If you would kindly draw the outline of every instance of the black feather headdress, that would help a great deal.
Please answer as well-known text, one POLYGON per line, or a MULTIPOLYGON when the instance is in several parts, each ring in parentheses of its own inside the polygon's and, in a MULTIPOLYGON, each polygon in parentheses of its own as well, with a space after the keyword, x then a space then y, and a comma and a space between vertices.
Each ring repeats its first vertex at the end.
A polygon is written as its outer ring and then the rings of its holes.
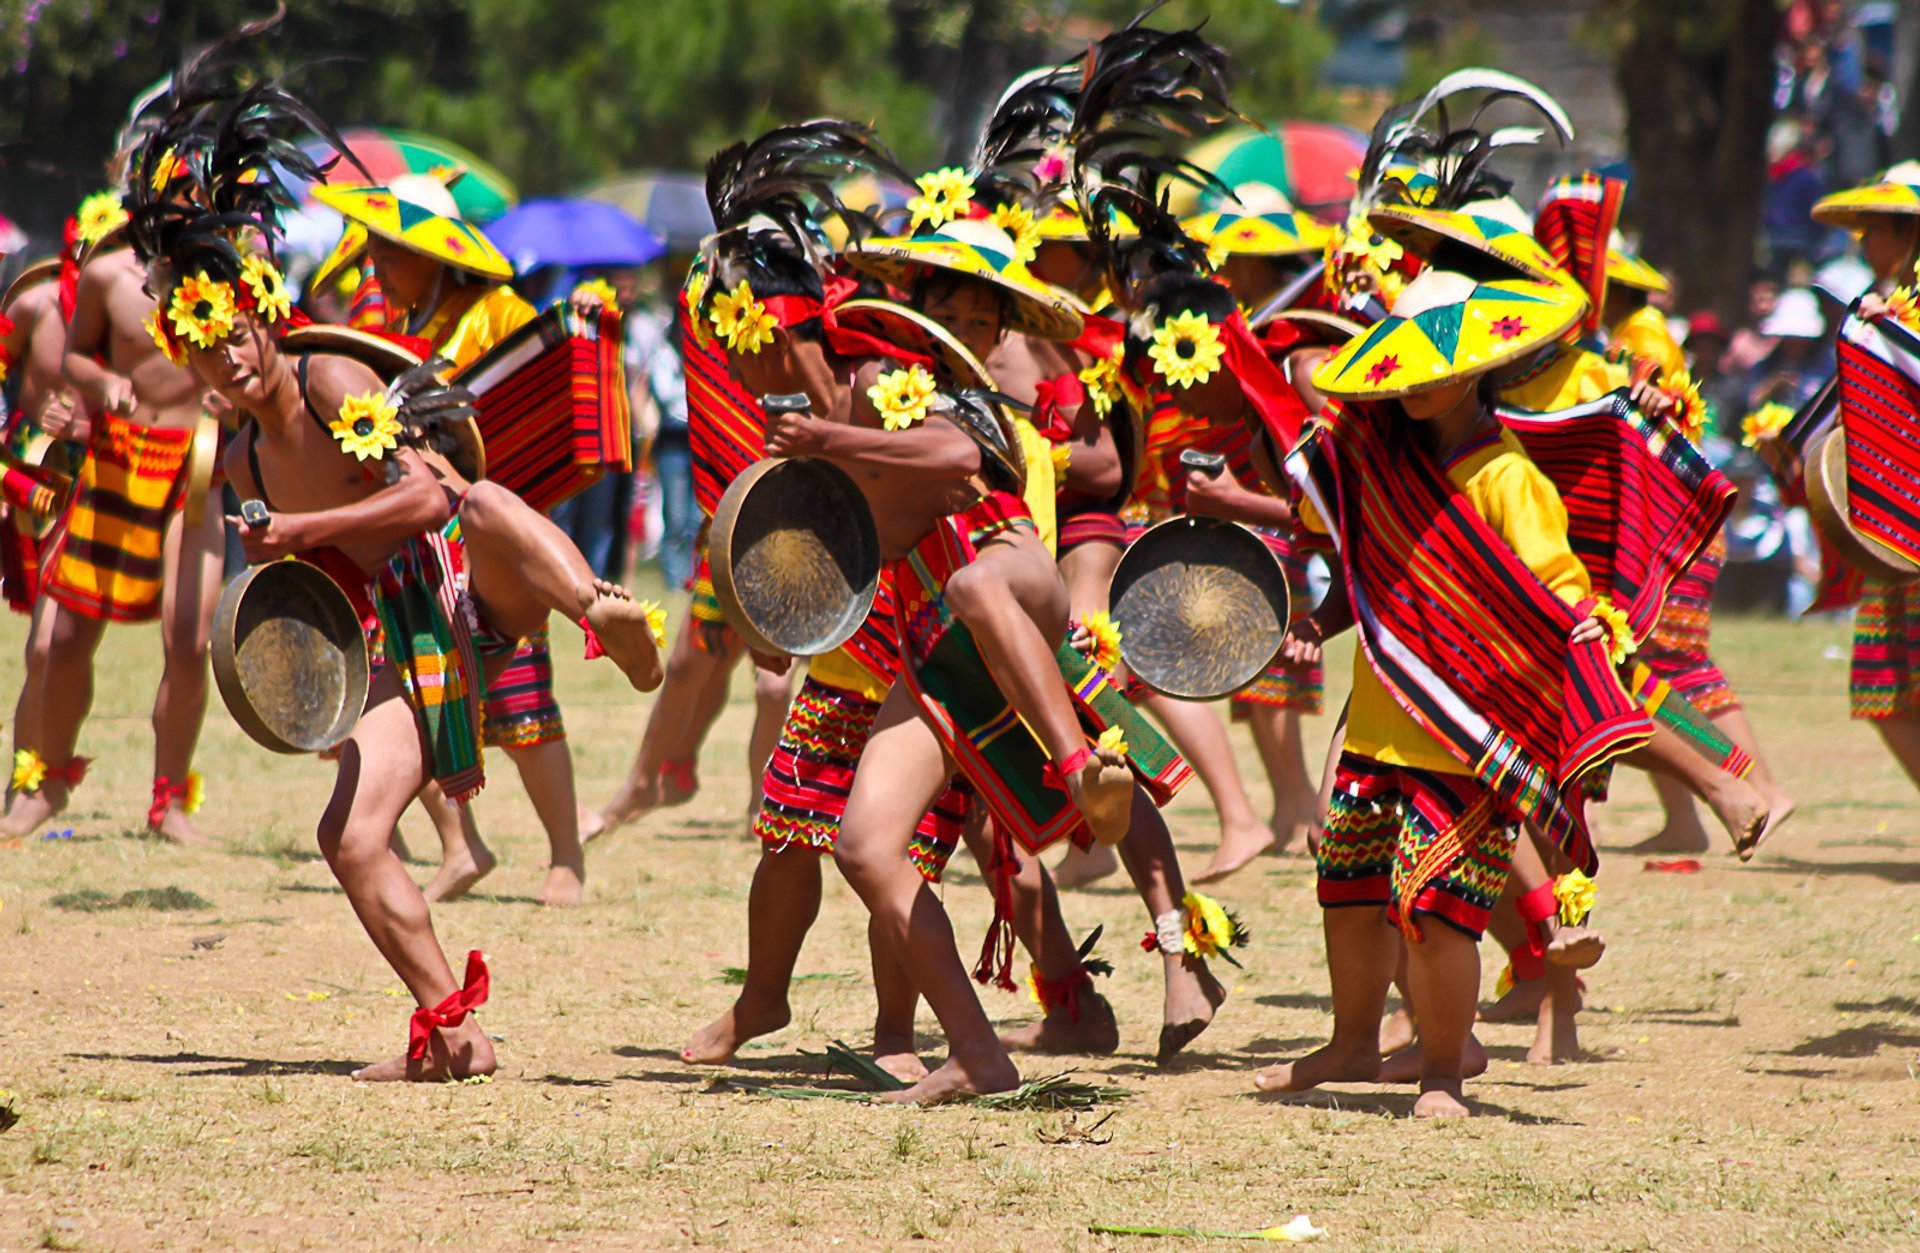
POLYGON ((1539 87, 1513 75, 1485 68, 1470 68, 1447 74, 1419 99, 1392 107, 1375 123, 1357 180, 1353 208, 1360 213, 1378 203, 1414 202, 1424 207, 1454 209, 1470 202, 1507 195, 1511 184, 1488 167, 1493 156, 1504 148, 1540 142, 1546 132, 1543 128, 1518 126, 1483 131, 1481 122, 1489 108, 1503 101, 1519 100, 1535 108, 1564 146, 1574 136, 1571 122, 1556 101, 1539 87), (1462 126, 1452 125, 1448 100, 1466 93, 1484 93, 1462 126), (1415 185, 1404 176, 1414 168, 1425 176, 1415 185), (1434 114, 1435 126, 1426 124, 1427 115, 1434 114))
MULTIPOLYGON (((444 376, 453 370, 452 362, 437 357, 404 370, 388 386, 384 400, 396 409, 404 430, 402 441, 420 450, 438 452, 459 466, 463 453, 470 445, 478 414, 475 395, 465 387, 445 381, 444 376)), ((382 462, 388 483, 397 482, 401 470, 397 460, 389 458, 382 462)))

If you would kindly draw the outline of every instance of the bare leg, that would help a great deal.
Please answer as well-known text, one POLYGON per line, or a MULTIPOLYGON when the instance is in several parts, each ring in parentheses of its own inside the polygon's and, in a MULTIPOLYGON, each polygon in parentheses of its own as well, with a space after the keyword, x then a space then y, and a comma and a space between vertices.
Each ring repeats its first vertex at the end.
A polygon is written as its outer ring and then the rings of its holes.
POLYGON ((510 491, 485 481, 471 485, 464 497, 460 513, 470 573, 470 587, 481 613, 500 634, 522 637, 538 631, 552 611, 593 626, 606 653, 639 692, 660 687, 664 670, 643 610, 622 587, 597 578, 566 534, 510 491))
POLYGON ((1295 710, 1258 704, 1248 705, 1249 725, 1273 790, 1273 816, 1270 823, 1280 853, 1303 853, 1306 849, 1306 834, 1317 813, 1317 789, 1308 774, 1301 712, 1295 710))
MULTIPOLYGON (((683 803, 691 794, 677 792, 661 773, 666 762, 692 760, 725 706, 732 671, 745 652, 731 633, 712 633, 728 641, 723 652, 711 652, 695 645, 696 633, 704 629, 690 614, 671 648, 660 693, 652 707, 634 764, 612 799, 600 811, 601 825, 595 834, 604 834, 659 806, 683 803)), ((779 720, 775 720, 774 735, 777 740, 779 720)))
POLYGON ((1220 844, 1202 880, 1223 878, 1275 844, 1273 829, 1258 818, 1249 799, 1226 728, 1217 712, 1209 705, 1154 695, 1142 702, 1142 707, 1164 726, 1174 744, 1193 769, 1212 798, 1220 826, 1220 844))
POLYGON ((781 1029, 792 1019, 788 998, 794 967, 806 935, 817 916, 821 898, 821 853, 798 846, 780 850, 764 847, 750 889, 748 920, 748 958, 746 982, 731 1008, 696 1033, 682 1050, 683 1061, 698 1064, 715 1064, 729 1060, 746 1041, 781 1029))
POLYGON ((51 649, 54 603, 42 596, 33 606, 27 640, 24 649, 24 676, 15 712, 12 747, 15 752, 45 738, 39 721, 40 711, 45 698, 46 666, 51 649))
POLYGON ((758 812, 762 798, 762 787, 766 769, 777 747, 780 732, 792 702, 792 672, 776 674, 755 667, 754 672, 754 700, 755 716, 748 743, 748 764, 751 787, 749 817, 758 812))
POLYGON ((1527 1055, 1527 1062, 1538 1065, 1550 1065, 1577 1059, 1581 1053, 1577 1032, 1577 1015, 1581 1006, 1577 975, 1572 967, 1549 962, 1542 982, 1545 988, 1536 1019, 1536 1038, 1527 1055))
MULTIPOLYGON (((373 942, 422 1007, 436 1006, 460 987, 435 936, 426 901, 387 846, 396 819, 426 781, 427 771, 413 714, 402 693, 397 674, 389 667, 376 678, 361 720, 342 749, 334 792, 318 828, 319 847, 373 942)), ((416 1061, 405 1056, 354 1073, 356 1079, 433 1081, 493 1072, 493 1048, 471 1014, 458 1027, 438 1029, 427 1056, 416 1061)))
MULTIPOLYGON (((1186 890, 1169 830, 1160 811, 1143 792, 1136 794, 1131 832, 1118 851, 1152 919, 1182 906, 1186 890)), ((1202 960, 1183 954, 1162 954, 1165 994, 1157 1060, 1164 1064, 1202 1033, 1227 995, 1202 960)))
POLYGON ((876 923, 870 917, 868 931, 871 963, 877 1004, 873 1043, 871 1053, 874 1062, 894 1077, 910 1084, 925 1078, 929 1072, 916 1052, 914 1026, 919 997, 906 970, 878 939, 875 933, 876 923))
POLYGON ((1672 730, 1656 723, 1651 743, 1625 757, 1629 764, 1677 779, 1712 808, 1734 842, 1736 852, 1742 861, 1749 859, 1768 829, 1769 811, 1764 797, 1745 781, 1721 769, 1692 748, 1672 730))
POLYGON ((911 1103, 933 1103, 967 1094, 1006 1091, 1018 1085, 1019 1076, 979 1002, 956 950, 952 929, 941 904, 906 855, 914 826, 945 786, 952 770, 932 730, 920 721, 905 685, 896 684, 884 702, 860 763, 837 844, 836 861, 844 876, 869 909, 878 945, 894 953, 938 1019, 949 1040, 949 1060, 924 1079, 888 1099, 911 1103))
POLYGON ((1701 822, 1690 790, 1676 779, 1655 774, 1650 777, 1665 818, 1661 829, 1649 838, 1633 845, 1628 851, 1632 853, 1702 853, 1711 850, 1711 837, 1701 822))
MULTIPOLYGON (((1527 925, 1519 916, 1515 904, 1521 890, 1518 866, 1489 916, 1488 932, 1509 955, 1528 947, 1530 940, 1527 925)), ((1546 989, 1543 977, 1516 978, 1510 990, 1481 1012, 1480 1020, 1491 1023, 1517 1022, 1537 1017, 1546 989)))
MULTIPOLYGON (((151 717, 155 736, 154 774, 184 786, 204 720, 209 691, 209 649, 212 621, 221 591, 221 563, 224 525, 220 510, 210 507, 197 527, 188 528, 183 510, 169 518, 163 541, 163 581, 161 628, 164 666, 151 717)), ((171 804, 162 815, 157 831, 163 839, 180 844, 207 844, 181 805, 171 804)))
POLYGON ((1334 1012, 1333 1036, 1328 1044, 1295 1061, 1266 1068, 1254 1076, 1254 1087, 1266 1092, 1299 1092, 1330 1082, 1371 1082, 1378 1077, 1382 1063, 1378 1050, 1379 1024, 1401 948, 1399 931, 1388 924, 1383 906, 1348 906, 1322 911, 1334 1012))
POLYGON ((532 746, 507 748, 506 752, 517 768, 525 790, 549 839, 550 863, 546 879, 537 899, 544 905, 572 908, 581 902, 586 874, 582 844, 579 835, 579 808, 576 798, 571 752, 566 740, 554 740, 532 746))
MULTIPOLYGON (((1089 543, 1077 546, 1059 557, 1058 567, 1068 590, 1072 616, 1084 622, 1091 613, 1108 611, 1111 577, 1120 560, 1121 550, 1116 544, 1089 543)), ((1092 883, 1116 873, 1120 867, 1118 856, 1109 845, 1097 842, 1085 850, 1070 844, 1051 874, 1056 888, 1069 890, 1092 883)), ((1123 665, 1115 676, 1116 683, 1123 682, 1123 665)))
POLYGON ((1480 969, 1477 941, 1432 917, 1423 925, 1424 940, 1409 945, 1409 987, 1421 1025, 1422 1071, 1419 1096, 1413 1110, 1415 1118, 1464 1117, 1470 1113, 1464 1102, 1465 1053, 1471 1034, 1478 997, 1480 969))
POLYGON ((1875 719, 1872 723, 1899 764, 1916 786, 1920 788, 1920 719, 1875 719))
MULTIPOLYGON (((106 625, 103 620, 87 617, 48 601, 51 619, 44 688, 47 697, 41 705, 39 743, 22 742, 21 747, 34 750, 51 766, 60 767, 72 759, 82 723, 90 710, 93 693, 93 659, 106 625)), ((68 806, 69 790, 64 783, 50 779, 36 792, 15 792, 11 798, 2 834, 9 837, 30 835, 68 806)))
POLYGON ((497 859, 486 844, 468 805, 452 805, 437 782, 429 780, 418 796, 419 806, 432 824, 441 844, 440 866, 422 893, 433 904, 461 898, 496 868, 497 859))

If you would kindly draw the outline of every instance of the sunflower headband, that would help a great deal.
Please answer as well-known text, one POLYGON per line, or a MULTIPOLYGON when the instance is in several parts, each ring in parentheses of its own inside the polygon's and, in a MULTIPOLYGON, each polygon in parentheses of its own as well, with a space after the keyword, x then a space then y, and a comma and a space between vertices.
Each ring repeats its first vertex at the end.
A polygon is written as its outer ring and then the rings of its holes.
POLYGON ((207 349, 234 333, 238 312, 254 312, 270 325, 286 325, 293 316, 292 300, 281 273, 265 255, 256 254, 245 257, 237 284, 212 277, 205 269, 183 278, 173 287, 164 304, 148 317, 147 327, 156 345, 175 366, 185 364, 187 345, 207 349))

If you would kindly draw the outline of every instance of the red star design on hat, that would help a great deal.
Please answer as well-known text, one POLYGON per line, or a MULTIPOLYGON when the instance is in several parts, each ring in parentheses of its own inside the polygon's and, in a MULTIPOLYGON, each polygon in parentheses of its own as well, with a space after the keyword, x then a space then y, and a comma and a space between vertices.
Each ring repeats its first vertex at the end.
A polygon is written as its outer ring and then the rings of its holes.
POLYGON ((1382 358, 1371 367, 1367 375, 1367 383, 1377 385, 1399 371, 1400 364, 1396 356, 1389 355, 1382 358))
POLYGON ((1491 333, 1502 341, 1510 341, 1523 333, 1527 328, 1523 320, 1517 316, 1508 316, 1493 321, 1489 328, 1491 333))
POLYGON ((463 255, 468 250, 467 245, 455 236, 449 235, 446 240, 446 247, 456 255, 463 255))

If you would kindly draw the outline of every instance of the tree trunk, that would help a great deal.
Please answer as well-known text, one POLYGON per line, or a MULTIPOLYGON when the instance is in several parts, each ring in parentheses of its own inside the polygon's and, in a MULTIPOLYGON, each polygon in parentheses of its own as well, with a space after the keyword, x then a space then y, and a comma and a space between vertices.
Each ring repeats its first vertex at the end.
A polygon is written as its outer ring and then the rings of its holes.
POLYGON ((1616 69, 1627 113, 1626 136, 1634 176, 1627 213, 1642 235, 1642 249, 1648 260, 1676 277, 1682 313, 1710 307, 1723 318, 1738 320, 1743 314, 1767 186, 1764 142, 1772 119, 1773 50, 1777 17, 1774 0, 1733 0, 1723 36, 1694 47, 1682 42, 1672 0, 1641 0, 1632 19, 1632 33, 1622 49, 1616 69))

